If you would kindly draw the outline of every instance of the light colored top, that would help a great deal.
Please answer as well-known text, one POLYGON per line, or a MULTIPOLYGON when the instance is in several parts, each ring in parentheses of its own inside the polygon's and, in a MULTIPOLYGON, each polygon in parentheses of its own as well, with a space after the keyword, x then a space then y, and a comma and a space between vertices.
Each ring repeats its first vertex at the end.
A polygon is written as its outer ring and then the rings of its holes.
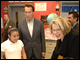
POLYGON ((15 43, 13 43, 8 39, 2 43, 1 46, 1 51, 5 52, 5 55, 6 59, 21 59, 21 51, 23 46, 24 46, 22 41, 20 40, 19 40, 15 43))
POLYGON ((26 18, 27 24, 29 31, 31 38, 32 38, 33 29, 34 19, 34 18, 29 22, 26 18))

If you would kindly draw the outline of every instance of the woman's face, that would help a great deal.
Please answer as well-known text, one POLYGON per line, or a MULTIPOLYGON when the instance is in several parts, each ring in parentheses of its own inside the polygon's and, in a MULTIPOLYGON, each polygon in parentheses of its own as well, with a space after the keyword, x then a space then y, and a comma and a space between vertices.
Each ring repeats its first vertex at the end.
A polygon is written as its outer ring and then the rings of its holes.
POLYGON ((18 31, 15 31, 11 32, 11 35, 8 34, 8 36, 10 39, 10 41, 14 43, 18 41, 19 37, 19 32, 18 31))
POLYGON ((63 39, 64 37, 63 33, 60 28, 57 24, 52 24, 52 34, 56 36, 57 40, 59 39, 63 39))

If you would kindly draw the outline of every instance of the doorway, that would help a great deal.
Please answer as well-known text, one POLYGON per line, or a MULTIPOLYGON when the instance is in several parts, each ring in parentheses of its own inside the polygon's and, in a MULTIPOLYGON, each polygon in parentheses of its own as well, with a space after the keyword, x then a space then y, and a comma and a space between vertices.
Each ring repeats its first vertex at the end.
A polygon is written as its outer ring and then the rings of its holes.
MULTIPOLYGON (((24 8, 25 3, 16 3, 12 4, 8 4, 8 14, 10 18, 10 21, 11 19, 14 23, 15 22, 17 29, 18 27, 18 23, 25 19, 24 8)), ((31 4, 33 4, 32 2, 31 4)))

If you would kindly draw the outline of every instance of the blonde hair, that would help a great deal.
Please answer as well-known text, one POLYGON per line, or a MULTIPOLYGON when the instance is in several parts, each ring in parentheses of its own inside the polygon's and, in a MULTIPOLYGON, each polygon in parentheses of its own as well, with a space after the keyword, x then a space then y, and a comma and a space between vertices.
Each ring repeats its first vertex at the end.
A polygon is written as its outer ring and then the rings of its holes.
POLYGON ((71 30, 71 23, 65 18, 60 16, 51 21, 50 26, 51 32, 52 34, 52 24, 57 24, 60 28, 63 33, 63 35, 64 35, 68 34, 71 30))

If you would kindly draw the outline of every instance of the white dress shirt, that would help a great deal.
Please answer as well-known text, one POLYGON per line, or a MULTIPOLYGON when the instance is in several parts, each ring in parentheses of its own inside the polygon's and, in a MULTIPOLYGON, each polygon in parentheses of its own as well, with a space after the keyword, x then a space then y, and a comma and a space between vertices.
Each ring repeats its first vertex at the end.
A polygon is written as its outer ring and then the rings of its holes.
POLYGON ((26 18, 27 24, 29 31, 31 38, 32 38, 33 31, 34 19, 34 18, 29 22, 26 18))

